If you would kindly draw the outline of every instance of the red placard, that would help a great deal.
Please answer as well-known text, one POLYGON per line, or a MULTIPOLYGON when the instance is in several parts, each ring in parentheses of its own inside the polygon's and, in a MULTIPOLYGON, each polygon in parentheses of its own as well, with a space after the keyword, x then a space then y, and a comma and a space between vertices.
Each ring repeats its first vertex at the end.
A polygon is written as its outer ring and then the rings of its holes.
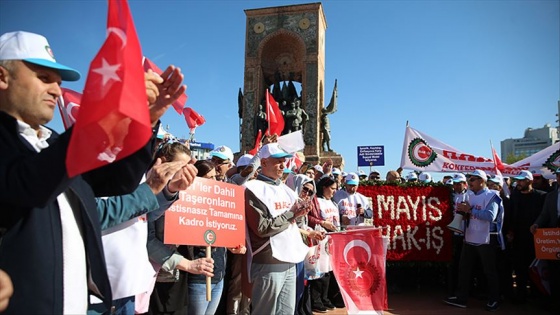
POLYGON ((203 246, 209 245, 217 247, 236 247, 241 244, 245 245, 245 222, 244 199, 244 187, 231 184, 203 178, 197 178, 187 190, 180 192, 179 199, 166 211, 165 220, 164 243, 169 244, 203 246))
POLYGON ((536 258, 546 260, 560 260, 560 228, 548 228, 544 229, 537 229, 534 235, 534 242, 536 258))
POLYGON ((373 212, 373 225, 383 228, 383 235, 389 237, 387 260, 392 261, 451 261, 451 232, 447 226, 452 220, 451 191, 446 187, 441 186, 415 185, 406 187, 393 185, 376 185, 372 186, 360 185, 357 191, 372 199, 371 205, 373 212))

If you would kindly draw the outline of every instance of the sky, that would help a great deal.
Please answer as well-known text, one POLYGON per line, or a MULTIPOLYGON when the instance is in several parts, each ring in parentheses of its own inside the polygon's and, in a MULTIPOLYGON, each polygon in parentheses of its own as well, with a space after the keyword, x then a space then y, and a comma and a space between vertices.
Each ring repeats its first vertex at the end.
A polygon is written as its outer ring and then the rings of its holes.
MULTIPOLYGON (((385 146, 385 166, 374 166, 382 175, 400 165, 406 124, 464 152, 491 158, 491 141, 499 154, 501 140, 522 137, 526 128, 540 128, 548 123, 555 127, 560 97, 560 1, 549 0, 543 1, 365 1, 339 0, 321 2, 327 22, 325 53, 325 100, 329 100, 336 79, 338 83, 338 110, 329 116, 331 125, 331 148, 345 158, 345 171, 357 171, 357 146, 385 146)), ((162 68, 172 63, 183 70, 188 98, 187 105, 206 117, 206 123, 196 129, 196 141, 229 146, 234 152, 239 151, 238 89, 243 87, 246 16, 244 10, 306 3, 310 1, 234 1, 174 1, 130 0, 130 5, 143 53, 162 68)), ((107 1, 52 1, 0 0, 0 33, 22 30, 43 34, 47 38, 58 62, 79 70, 83 76, 78 82, 64 82, 62 86, 82 92, 89 64, 104 42, 106 31, 107 1)), ((162 118, 162 122, 177 137, 187 138, 189 130, 183 117, 170 109, 162 118)), ((59 113, 55 112, 55 118, 48 126, 60 132, 64 130, 59 113)), ((370 167, 361 167, 366 173, 370 167)), ((433 174, 436 180, 442 174, 433 174)))

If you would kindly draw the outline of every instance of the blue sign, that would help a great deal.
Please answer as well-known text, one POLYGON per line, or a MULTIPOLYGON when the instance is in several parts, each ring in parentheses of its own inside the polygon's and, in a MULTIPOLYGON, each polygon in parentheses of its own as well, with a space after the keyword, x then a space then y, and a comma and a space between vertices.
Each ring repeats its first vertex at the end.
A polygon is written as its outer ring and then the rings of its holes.
POLYGON ((380 145, 378 146, 361 146, 357 147, 358 167, 363 166, 385 166, 384 159, 384 146, 380 145))

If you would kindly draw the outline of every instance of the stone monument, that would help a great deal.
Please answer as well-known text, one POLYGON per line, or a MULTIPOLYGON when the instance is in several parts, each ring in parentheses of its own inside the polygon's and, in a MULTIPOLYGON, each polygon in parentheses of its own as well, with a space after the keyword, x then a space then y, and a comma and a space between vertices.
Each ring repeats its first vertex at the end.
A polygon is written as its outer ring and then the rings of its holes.
POLYGON ((327 26, 321 2, 308 4, 293 5, 246 10, 246 34, 244 80, 243 92, 239 91, 240 151, 245 153, 254 147, 257 130, 255 126, 264 105, 265 92, 268 89, 278 103, 287 124, 284 129, 283 133, 302 130, 306 146, 303 152, 308 163, 316 164, 331 159, 336 167, 344 166, 343 157, 332 150, 330 138, 330 128, 328 115, 336 111, 337 86, 336 81, 330 101, 326 104, 324 99, 325 55, 325 33, 327 26), (300 86, 300 94, 297 93, 297 86, 300 86))

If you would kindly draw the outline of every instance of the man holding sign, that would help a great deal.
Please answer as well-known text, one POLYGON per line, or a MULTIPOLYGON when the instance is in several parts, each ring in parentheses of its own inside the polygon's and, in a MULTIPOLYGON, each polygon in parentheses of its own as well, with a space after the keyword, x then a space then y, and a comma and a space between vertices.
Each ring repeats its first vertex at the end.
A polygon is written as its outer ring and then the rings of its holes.
POLYGON ((261 171, 256 180, 246 182, 245 199, 245 208, 249 239, 248 253, 252 253, 252 264, 250 261, 250 280, 252 284, 252 313, 257 314, 293 314, 295 310, 296 292, 296 263, 303 261, 309 249, 303 242, 298 228, 295 222, 296 218, 307 214, 312 204, 299 201, 295 192, 280 181, 285 165, 285 160, 292 156, 283 150, 277 143, 270 143, 263 146, 258 153, 261 159, 261 171))
MULTIPOLYGON (((560 230, 560 205, 558 203, 560 189, 555 189, 546 194, 544 205, 540 214, 533 225, 530 228, 531 233, 535 234, 538 227, 539 228, 559 228, 548 233, 556 235, 556 231, 560 231, 560 230)), ((551 309, 558 309, 560 306, 560 257, 555 260, 548 260, 549 271, 550 275, 549 279, 551 291, 551 298, 550 300, 553 304, 551 309)), ((555 172, 557 184, 560 180, 560 167, 555 172)), ((560 237, 558 237, 555 244, 560 243, 560 237)))

